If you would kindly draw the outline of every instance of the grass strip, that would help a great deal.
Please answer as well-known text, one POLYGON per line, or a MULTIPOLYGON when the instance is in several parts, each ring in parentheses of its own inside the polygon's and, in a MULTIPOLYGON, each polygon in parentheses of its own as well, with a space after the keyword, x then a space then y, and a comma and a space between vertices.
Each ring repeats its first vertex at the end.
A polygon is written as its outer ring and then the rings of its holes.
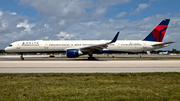
POLYGON ((66 100, 81 101, 87 101, 98 100, 107 101, 111 100, 115 101, 124 100, 131 100, 136 101, 143 100, 165 100, 180 101, 180 73, 174 72, 169 73, 120 73, 116 74, 106 73, 71 73, 67 74, 63 73, 31 74, 0 74, 0 101, 8 101, 6 100, 12 101, 16 100, 21 101, 33 101, 37 100, 52 101, 58 100, 62 101, 66 100))

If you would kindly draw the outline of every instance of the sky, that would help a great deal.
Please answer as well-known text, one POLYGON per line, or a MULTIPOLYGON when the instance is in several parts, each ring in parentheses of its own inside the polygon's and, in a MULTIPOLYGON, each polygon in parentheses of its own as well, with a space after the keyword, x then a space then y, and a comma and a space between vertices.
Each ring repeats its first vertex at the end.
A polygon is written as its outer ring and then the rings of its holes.
POLYGON ((180 7, 179 9, 180 0, 116 0, 0 0, 0 49, 3 49, 11 43, 15 41, 26 40, 111 40, 118 31, 120 31, 119 35, 118 40, 142 40, 164 19, 171 19, 168 28, 164 37, 163 42, 175 41, 177 42, 165 48, 162 48, 162 50, 169 50, 176 49, 180 50, 180 7))

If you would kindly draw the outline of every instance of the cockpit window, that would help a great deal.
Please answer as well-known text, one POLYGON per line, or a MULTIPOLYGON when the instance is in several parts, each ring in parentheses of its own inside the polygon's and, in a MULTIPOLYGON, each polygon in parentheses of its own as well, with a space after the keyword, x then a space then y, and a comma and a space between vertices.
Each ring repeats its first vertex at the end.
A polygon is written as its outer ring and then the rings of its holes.
POLYGON ((9 47, 12 47, 12 45, 9 45, 9 47))

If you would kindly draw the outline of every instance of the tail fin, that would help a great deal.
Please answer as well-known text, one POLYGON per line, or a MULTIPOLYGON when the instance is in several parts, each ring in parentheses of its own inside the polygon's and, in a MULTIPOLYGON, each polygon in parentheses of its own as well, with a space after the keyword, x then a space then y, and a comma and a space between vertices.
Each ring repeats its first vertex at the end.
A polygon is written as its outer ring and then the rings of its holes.
POLYGON ((160 24, 156 26, 156 28, 142 41, 149 41, 162 42, 164 36, 169 23, 170 19, 165 19, 163 20, 162 20, 160 24))

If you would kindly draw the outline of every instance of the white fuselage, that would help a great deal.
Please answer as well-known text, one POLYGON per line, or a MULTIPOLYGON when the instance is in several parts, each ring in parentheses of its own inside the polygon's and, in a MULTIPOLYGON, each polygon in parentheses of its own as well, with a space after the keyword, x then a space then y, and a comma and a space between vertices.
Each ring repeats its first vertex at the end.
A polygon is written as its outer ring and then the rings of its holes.
MULTIPOLYGON (((19 41, 11 43, 8 47, 5 48, 5 51, 8 52, 17 52, 21 53, 30 52, 53 52, 57 53, 62 52, 66 52, 67 49, 81 49, 82 47, 86 47, 99 44, 105 43, 111 41, 109 40, 72 40, 54 41, 48 41, 38 40, 35 40, 31 41, 19 41)), ((147 52, 145 51, 161 48, 166 46, 154 47, 151 45, 162 43, 164 42, 154 42, 150 41, 134 40, 117 40, 115 43, 109 44, 107 48, 102 50, 107 51, 124 52, 131 52, 135 53, 142 52, 147 52)))

